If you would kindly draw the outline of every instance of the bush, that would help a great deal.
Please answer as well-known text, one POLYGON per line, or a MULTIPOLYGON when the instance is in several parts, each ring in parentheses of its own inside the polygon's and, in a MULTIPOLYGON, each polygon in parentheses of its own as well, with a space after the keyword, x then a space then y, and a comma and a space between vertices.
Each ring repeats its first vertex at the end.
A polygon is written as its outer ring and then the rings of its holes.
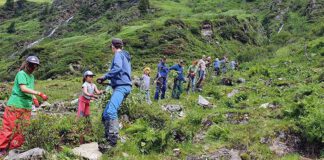
POLYGON ((215 125, 213 126, 209 129, 207 133, 208 137, 209 138, 213 140, 226 140, 228 137, 229 131, 217 125, 215 125))
POLYGON ((7 33, 11 34, 16 32, 15 26, 15 22, 12 22, 8 28, 7 29, 7 33))
POLYGON ((319 108, 313 108, 309 110, 309 114, 301 118, 300 123, 304 137, 310 142, 320 142, 324 143, 324 108, 319 106, 317 107, 319 108))

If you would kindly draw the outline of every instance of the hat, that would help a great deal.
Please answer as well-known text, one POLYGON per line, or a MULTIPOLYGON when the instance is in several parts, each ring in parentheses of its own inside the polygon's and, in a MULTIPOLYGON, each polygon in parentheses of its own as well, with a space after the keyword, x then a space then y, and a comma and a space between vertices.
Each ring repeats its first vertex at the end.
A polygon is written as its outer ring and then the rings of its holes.
POLYGON ((84 76, 83 74, 84 77, 91 76, 95 76, 95 74, 94 73, 90 71, 88 71, 84 72, 84 76))
POLYGON ((214 59, 217 61, 219 61, 219 58, 214 59))
POLYGON ((180 63, 184 63, 184 60, 180 59, 179 62, 180 63))
POLYGON ((26 60, 26 62, 27 62, 39 65, 40 63, 39 59, 37 58, 39 57, 33 56, 28 56, 26 60))
POLYGON ((145 72, 146 71, 151 72, 151 69, 149 67, 145 67, 143 71, 145 72))
POLYGON ((123 46, 123 42, 122 39, 117 38, 113 38, 112 41, 112 45, 115 47, 122 47, 123 46))

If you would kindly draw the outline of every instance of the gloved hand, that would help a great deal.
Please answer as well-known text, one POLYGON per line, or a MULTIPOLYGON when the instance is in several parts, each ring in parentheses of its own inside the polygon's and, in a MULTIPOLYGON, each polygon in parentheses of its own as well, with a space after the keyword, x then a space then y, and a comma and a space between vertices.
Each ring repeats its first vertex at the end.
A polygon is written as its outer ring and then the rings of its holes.
POLYGON ((33 102, 36 108, 37 106, 37 109, 40 105, 39 102, 37 98, 33 98, 33 102))
POLYGON ((48 96, 41 92, 40 91, 39 96, 44 100, 42 101, 47 101, 48 97, 48 96))
POLYGON ((102 76, 101 78, 99 78, 95 81, 99 84, 102 84, 104 80, 104 78, 102 76))

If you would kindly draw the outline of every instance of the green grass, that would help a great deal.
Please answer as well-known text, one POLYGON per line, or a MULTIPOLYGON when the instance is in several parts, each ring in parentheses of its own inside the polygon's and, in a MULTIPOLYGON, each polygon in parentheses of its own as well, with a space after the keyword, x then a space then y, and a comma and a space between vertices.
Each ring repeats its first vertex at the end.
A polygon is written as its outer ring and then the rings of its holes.
MULTIPOLYGON (((50 3, 53 1, 51 0, 28 0, 28 1, 40 3, 50 3)), ((6 0, 0 0, 0 5, 1 5, 5 4, 6 0)))

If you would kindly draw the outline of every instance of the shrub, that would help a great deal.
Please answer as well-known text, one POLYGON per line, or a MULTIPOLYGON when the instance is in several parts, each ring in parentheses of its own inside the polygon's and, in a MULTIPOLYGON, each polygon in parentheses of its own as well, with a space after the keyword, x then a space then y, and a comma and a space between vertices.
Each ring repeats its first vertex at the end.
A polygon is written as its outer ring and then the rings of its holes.
POLYGON ((213 140, 226 140, 228 137, 229 131, 223 128, 218 125, 213 125, 208 131, 207 133, 208 137, 209 138, 213 140))
POLYGON ((16 32, 15 26, 15 22, 12 22, 7 29, 7 33, 11 34, 16 32))
POLYGON ((309 110, 309 114, 301 118, 300 123, 304 137, 310 142, 320 142, 324 143, 324 108, 319 106, 318 108, 313 108, 309 110))

